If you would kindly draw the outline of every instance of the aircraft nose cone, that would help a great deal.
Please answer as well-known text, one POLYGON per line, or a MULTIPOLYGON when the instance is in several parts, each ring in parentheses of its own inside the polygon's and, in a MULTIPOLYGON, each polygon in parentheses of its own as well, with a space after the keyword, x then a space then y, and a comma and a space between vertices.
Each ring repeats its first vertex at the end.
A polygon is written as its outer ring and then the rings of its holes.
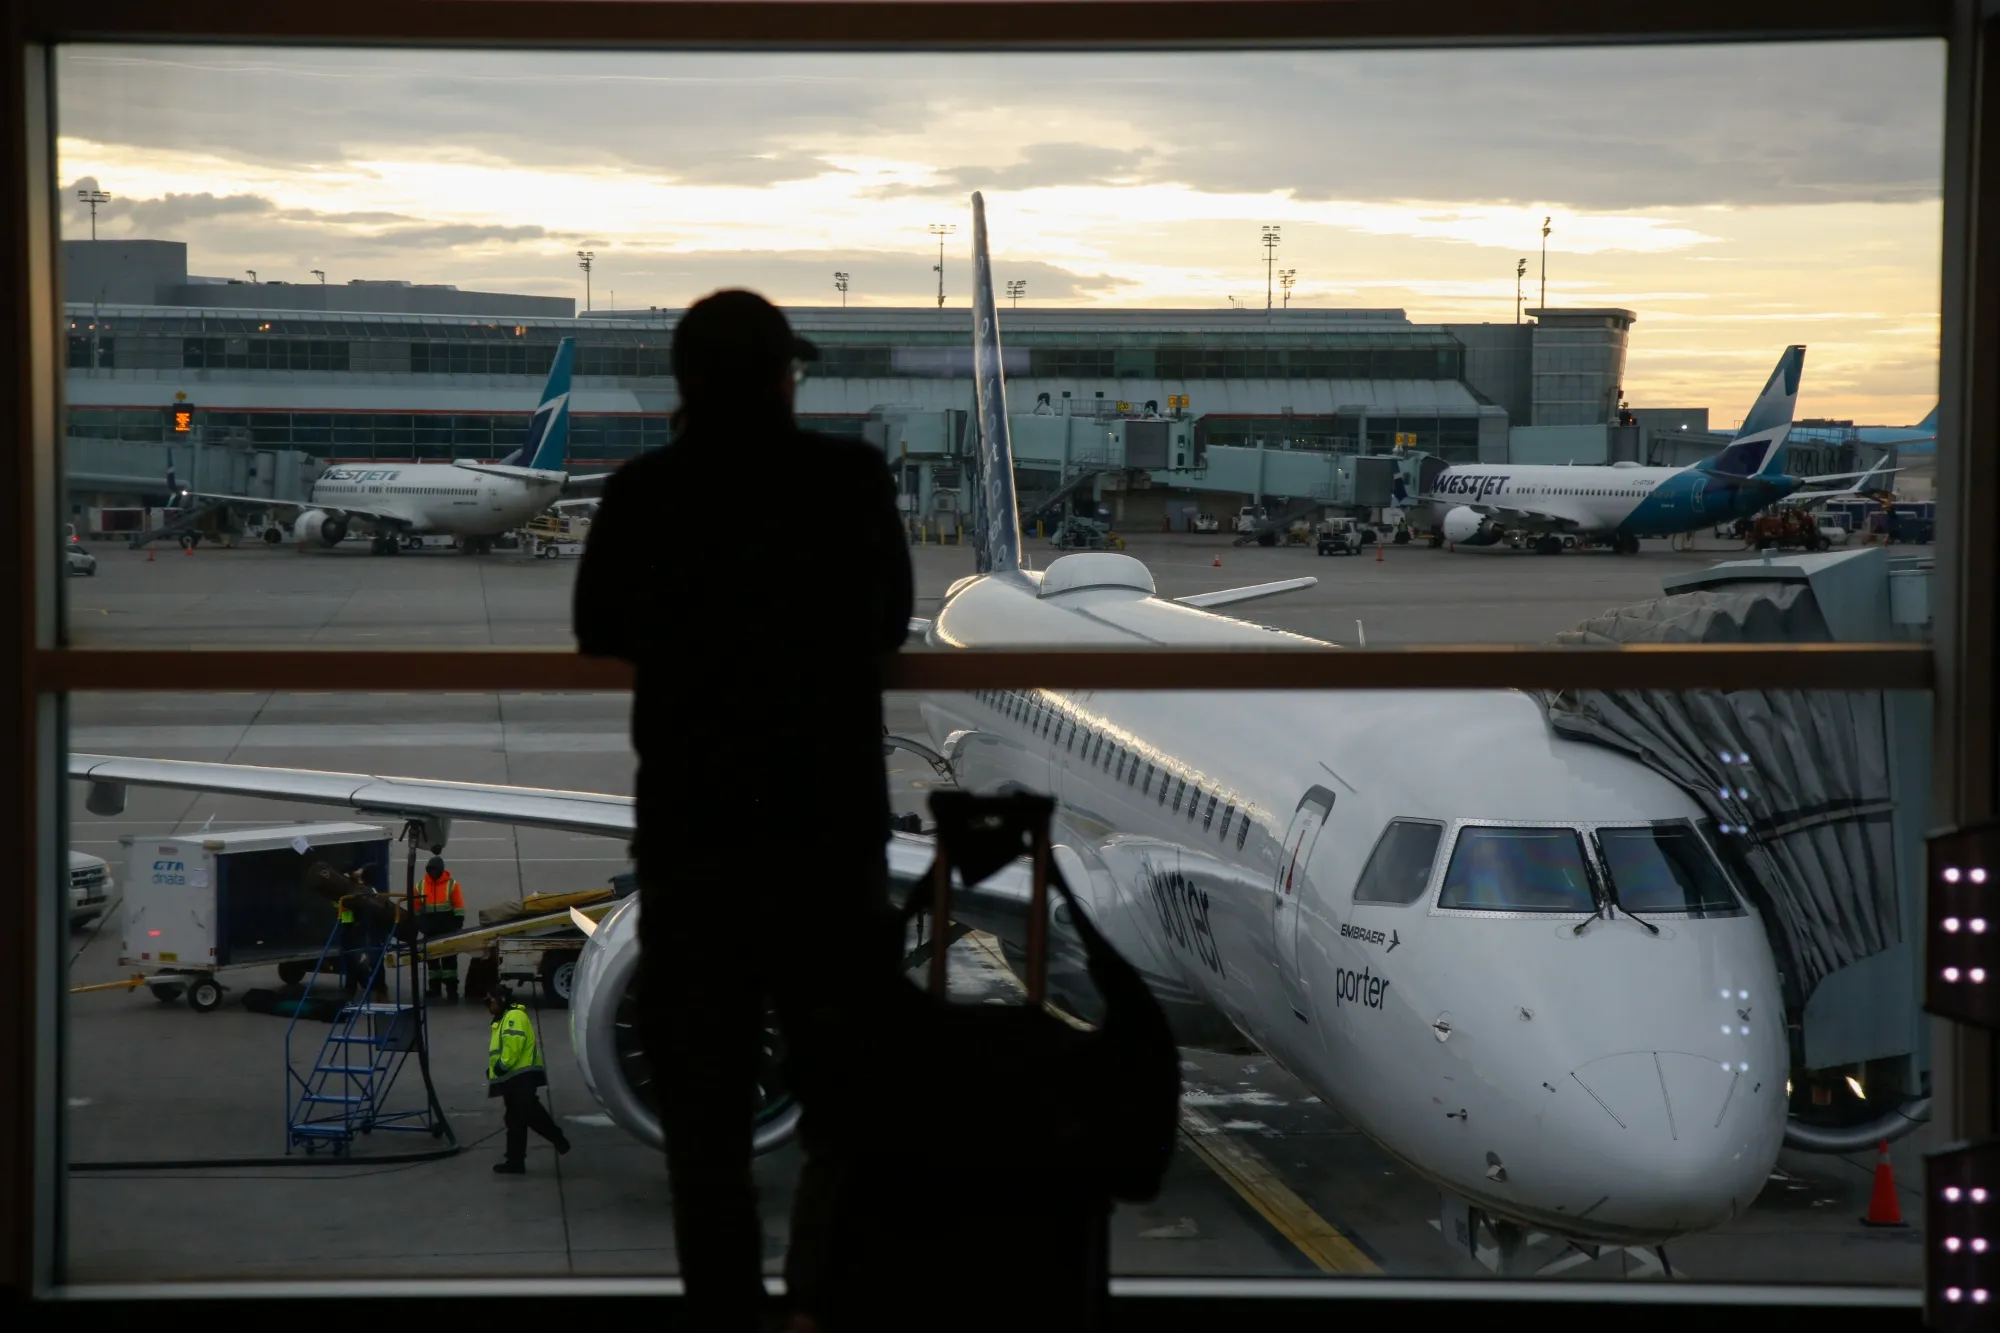
POLYGON ((1570 1151, 1595 1163, 1602 1179, 1624 1184, 1589 1210, 1593 1222, 1642 1234, 1665 1236, 1716 1225, 1750 1203, 1766 1179, 1782 1134, 1782 1104, 1766 1082, 1714 1059, 1671 1051, 1638 1051, 1604 1056, 1576 1067, 1561 1119, 1570 1135, 1570 1151))
POLYGON ((1627 1052, 1590 1061, 1574 1071, 1572 1076, 1603 1108, 1619 1128, 1676 1143, 1716 1127, 1724 1115, 1735 1082, 1717 1061, 1673 1052, 1627 1052))

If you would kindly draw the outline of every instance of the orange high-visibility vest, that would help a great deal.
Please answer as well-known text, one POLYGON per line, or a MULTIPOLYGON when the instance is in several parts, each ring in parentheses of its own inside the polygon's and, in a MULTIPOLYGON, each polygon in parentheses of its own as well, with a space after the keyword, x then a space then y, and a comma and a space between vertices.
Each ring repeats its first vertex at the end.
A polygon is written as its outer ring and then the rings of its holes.
POLYGON ((435 878, 427 873, 422 882, 423 911, 428 912, 449 912, 464 913, 463 897, 458 882, 447 872, 444 876, 435 878))

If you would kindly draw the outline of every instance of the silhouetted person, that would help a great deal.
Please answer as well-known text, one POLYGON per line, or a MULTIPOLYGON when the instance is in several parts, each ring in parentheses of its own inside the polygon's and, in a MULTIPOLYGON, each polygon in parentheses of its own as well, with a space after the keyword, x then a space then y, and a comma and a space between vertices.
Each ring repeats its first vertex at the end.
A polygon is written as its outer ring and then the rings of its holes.
POLYGON ((897 975, 902 935, 887 910, 884 847, 891 826, 882 749, 881 662, 905 640, 912 603, 911 571, 891 474, 881 453, 865 442, 802 432, 792 417, 800 364, 817 357, 774 306, 747 291, 724 291, 691 306, 676 328, 672 358, 682 400, 671 445, 625 465, 610 481, 592 527, 576 588, 575 623, 581 652, 636 664, 637 840, 646 1043, 661 1098, 677 1243, 690 1313, 701 1330, 756 1329, 762 1308, 762 1232, 752 1181, 753 1110, 759 1084, 767 996, 777 1006, 806 1154, 786 1271, 791 1304, 811 1306, 814 1223, 830 1155, 825 1075, 838 1070, 840 1040, 867 1040, 853 1016, 872 986, 897 975))

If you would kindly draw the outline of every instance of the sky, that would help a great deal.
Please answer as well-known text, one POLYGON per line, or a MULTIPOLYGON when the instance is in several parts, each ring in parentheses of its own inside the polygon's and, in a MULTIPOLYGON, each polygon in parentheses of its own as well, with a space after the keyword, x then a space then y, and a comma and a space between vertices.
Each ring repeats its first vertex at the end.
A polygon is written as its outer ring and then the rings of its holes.
POLYGON ((1808 345, 1799 415, 1908 425, 1937 400, 1943 44, 1903 42, 1541 51, 1015 54, 607 54, 127 47, 66 47, 58 65, 58 163, 66 238, 91 234, 78 188, 104 189, 97 235, 187 241, 193 274, 289 281, 391 279, 584 298, 576 250, 593 251, 592 299, 599 308, 678 307, 720 286, 752 286, 785 305, 837 305, 833 272, 849 273, 851 305, 932 305, 942 224, 947 306, 967 305, 971 190, 986 196, 996 282, 1025 279, 1027 306, 1226 308, 1266 301, 1265 226, 1280 228, 1274 267, 1296 273, 1291 302, 1306 307, 1399 307, 1419 322, 1514 320, 1517 261, 1526 258, 1525 305, 1539 303, 1541 226, 1547 217, 1547 303, 1635 310, 1625 388, 1632 406, 1709 406, 1716 426, 1738 422, 1786 344, 1808 345))

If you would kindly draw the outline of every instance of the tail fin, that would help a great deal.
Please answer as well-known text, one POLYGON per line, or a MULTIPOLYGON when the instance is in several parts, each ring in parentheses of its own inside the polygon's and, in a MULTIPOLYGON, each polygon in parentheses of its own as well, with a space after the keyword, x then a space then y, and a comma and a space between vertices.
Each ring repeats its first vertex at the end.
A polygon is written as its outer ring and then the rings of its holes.
POLYGON ((1939 404, 1935 404, 1930 411, 1914 428, 1919 430, 1936 431, 1939 408, 1939 404))
POLYGON ((1796 345, 1786 349, 1732 442, 1708 462, 1706 470, 1733 477, 1774 476, 1781 474, 1783 447, 1791 427, 1806 348, 1796 345))
POLYGON ((532 418, 522 448, 501 461, 505 464, 559 472, 565 468, 571 374, 575 351, 574 339, 566 336, 560 342, 539 404, 532 418))
POLYGON ((983 198, 977 191, 971 196, 974 219, 973 254, 973 327, 975 386, 979 423, 978 455, 980 503, 977 512, 976 569, 984 574, 1018 570, 1021 560, 1021 538, 1005 389, 1002 350, 992 281, 983 198))

